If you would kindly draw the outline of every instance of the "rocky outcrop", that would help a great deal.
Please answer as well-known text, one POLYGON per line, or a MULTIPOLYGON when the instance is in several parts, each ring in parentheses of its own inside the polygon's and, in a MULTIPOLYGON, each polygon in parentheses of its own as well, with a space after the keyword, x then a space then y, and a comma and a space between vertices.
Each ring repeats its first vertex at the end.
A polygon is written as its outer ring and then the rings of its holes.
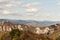
POLYGON ((35 27, 27 25, 21 24, 15 24, 8 22, 0 22, 0 31, 8 32, 7 31, 9 32, 13 29, 18 29, 22 31, 31 31, 32 33, 41 34, 52 34, 54 31, 60 27, 60 25, 58 24, 45 27, 35 27))

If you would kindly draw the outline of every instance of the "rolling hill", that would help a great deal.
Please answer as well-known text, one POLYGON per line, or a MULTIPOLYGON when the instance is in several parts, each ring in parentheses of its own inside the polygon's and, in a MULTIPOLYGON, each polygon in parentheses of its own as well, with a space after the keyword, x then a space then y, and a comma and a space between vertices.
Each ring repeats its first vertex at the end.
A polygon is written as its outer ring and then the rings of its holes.
POLYGON ((60 21, 41 21, 29 20, 17 20, 5 19, 0 19, 0 22, 5 21, 3 22, 7 22, 7 21, 12 23, 15 24, 22 24, 34 26, 39 26, 39 27, 52 25, 55 24, 60 23, 60 21))

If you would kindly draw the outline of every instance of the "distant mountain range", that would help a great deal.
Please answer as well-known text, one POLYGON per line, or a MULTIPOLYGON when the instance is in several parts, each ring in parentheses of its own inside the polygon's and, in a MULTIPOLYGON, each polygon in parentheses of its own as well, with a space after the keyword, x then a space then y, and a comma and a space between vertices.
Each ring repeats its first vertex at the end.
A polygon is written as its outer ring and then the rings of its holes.
POLYGON ((29 20, 17 20, 5 19, 0 19, 0 22, 4 21, 7 22, 8 21, 14 24, 23 24, 27 25, 31 26, 29 25, 34 26, 39 26, 39 27, 52 25, 55 24, 60 24, 60 21, 41 21, 29 20))

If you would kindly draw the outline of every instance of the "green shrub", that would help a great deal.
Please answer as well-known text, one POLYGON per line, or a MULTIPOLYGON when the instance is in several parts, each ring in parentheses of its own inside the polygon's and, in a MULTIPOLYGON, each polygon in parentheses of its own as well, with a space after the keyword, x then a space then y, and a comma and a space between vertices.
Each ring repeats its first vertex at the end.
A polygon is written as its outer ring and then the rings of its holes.
POLYGON ((13 29, 10 33, 10 35, 12 39, 16 39, 17 40, 20 36, 20 31, 17 29, 13 29))
POLYGON ((56 40, 60 40, 60 36, 56 38, 56 40))

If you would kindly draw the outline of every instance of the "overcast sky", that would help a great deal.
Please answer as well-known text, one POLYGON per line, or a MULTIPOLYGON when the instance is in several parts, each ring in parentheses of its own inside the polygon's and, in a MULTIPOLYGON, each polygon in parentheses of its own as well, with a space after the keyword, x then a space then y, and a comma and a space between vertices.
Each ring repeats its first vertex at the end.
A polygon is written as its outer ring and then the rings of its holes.
POLYGON ((60 21, 60 0, 0 0, 0 19, 11 19, 24 20, 35 20, 40 21, 47 20, 50 21, 48 20, 53 21, 60 21))

